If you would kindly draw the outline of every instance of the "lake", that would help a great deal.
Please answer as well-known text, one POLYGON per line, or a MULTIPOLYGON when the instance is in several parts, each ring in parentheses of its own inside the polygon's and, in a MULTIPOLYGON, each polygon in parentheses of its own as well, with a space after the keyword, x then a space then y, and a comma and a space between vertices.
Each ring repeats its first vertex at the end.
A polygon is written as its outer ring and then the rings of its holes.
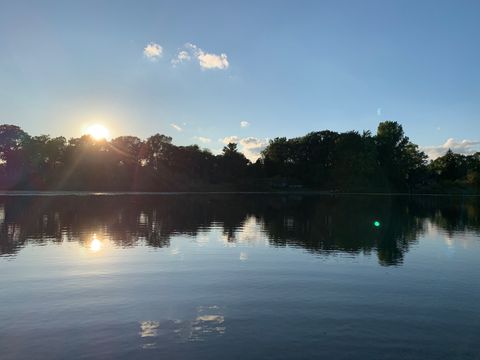
POLYGON ((263 195, 245 194, 101 195, 0 196, 0 359, 7 359, 428 359, 480 359, 480 197, 343 196, 287 194, 263 195))

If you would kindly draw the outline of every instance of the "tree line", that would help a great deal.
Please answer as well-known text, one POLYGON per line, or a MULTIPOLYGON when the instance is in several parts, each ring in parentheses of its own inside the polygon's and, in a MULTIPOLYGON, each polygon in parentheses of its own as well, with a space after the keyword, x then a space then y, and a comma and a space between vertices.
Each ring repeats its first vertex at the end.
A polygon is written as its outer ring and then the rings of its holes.
POLYGON ((252 163, 239 151, 236 144, 230 143, 224 147, 221 154, 215 155, 197 145, 183 146, 173 145, 171 137, 159 134, 143 139, 133 136, 122 136, 109 140, 96 140, 87 134, 78 138, 52 137, 47 135, 31 136, 16 125, 0 125, 0 189, 5 190, 72 190, 127 191, 240 190, 267 190, 300 188, 305 189, 331 191, 426 192, 464 192, 475 193, 480 191, 480 153, 469 155, 454 154, 450 149, 445 155, 432 161, 405 135, 401 125, 392 121, 386 121, 379 124, 376 134, 366 131, 362 133, 352 131, 340 133, 328 130, 310 133, 300 137, 288 139, 284 137, 271 140, 257 161, 252 163))

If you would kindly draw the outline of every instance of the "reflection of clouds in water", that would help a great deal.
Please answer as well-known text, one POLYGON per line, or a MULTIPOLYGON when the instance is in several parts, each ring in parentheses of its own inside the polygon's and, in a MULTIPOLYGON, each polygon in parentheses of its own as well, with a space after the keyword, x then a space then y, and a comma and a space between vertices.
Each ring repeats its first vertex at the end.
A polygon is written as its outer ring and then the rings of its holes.
POLYGON ((445 229, 440 227, 436 224, 429 220, 425 221, 426 227, 426 232, 428 235, 427 239, 430 239, 436 243, 442 241, 446 248, 443 248, 445 253, 450 257, 454 255, 459 248, 468 249, 475 245, 479 236, 472 232, 466 231, 462 233, 455 231, 449 231, 445 229))
MULTIPOLYGON (((161 324, 157 321, 142 321, 140 324, 141 330, 139 334, 142 338, 154 338, 158 336, 158 330, 161 324)), ((148 340, 151 342, 145 342, 142 346, 143 349, 152 349, 156 348, 156 342, 151 339, 148 340)))
POLYGON ((140 322, 141 330, 140 334, 142 338, 147 337, 156 337, 158 334, 158 329, 160 325, 161 324, 157 321, 144 321, 140 322))
POLYGON ((446 246, 446 249, 444 249, 444 252, 446 256, 450 258, 450 257, 454 256, 454 255, 456 251, 455 247, 456 247, 454 240, 448 236, 445 236, 444 238, 444 242, 446 246))
POLYGON ((141 321, 139 334, 142 339, 142 349, 155 349, 160 338, 170 341, 185 342, 207 341, 209 337, 222 335, 226 332, 225 319, 219 306, 215 306, 198 307, 196 317, 192 320, 169 319, 161 321, 141 321))
POLYGON ((447 236, 444 239, 444 241, 448 248, 454 248, 455 244, 454 240, 451 238, 447 236))
POLYGON ((207 340, 208 336, 217 335, 221 335, 225 333, 226 328, 224 325, 225 318, 221 313, 221 309, 216 305, 205 307, 199 307, 197 310, 198 315, 191 325, 191 331, 189 339, 191 341, 203 341, 207 340))
POLYGON ((225 320, 223 315, 208 314, 204 315, 198 316, 194 322, 192 322, 191 330, 190 341, 205 341, 209 335, 221 335, 225 333, 226 328, 223 324, 225 320))
POLYGON ((207 246, 210 240, 210 232, 205 231, 201 231, 203 232, 200 232, 196 235, 194 240, 197 245, 200 246, 207 246))
POLYGON ((246 245, 265 246, 269 245, 268 237, 266 234, 263 223, 254 216, 249 216, 243 223, 239 229, 235 231, 232 238, 226 235, 225 234, 222 238, 224 245, 230 247, 234 247, 237 245, 246 245))
POLYGON ((435 236, 439 234, 438 227, 432 221, 428 220, 426 220, 425 223, 427 225, 425 225, 427 229, 427 233, 432 236, 435 236))
POLYGON ((474 235, 470 236, 466 235, 462 235, 456 234, 456 236, 454 237, 447 235, 444 238, 444 242, 447 246, 448 248, 453 250, 460 247, 464 249, 469 249, 472 245, 476 243, 478 237, 474 235))
POLYGON ((198 316, 196 319, 197 322, 214 322, 220 324, 224 322, 224 316, 218 315, 201 315, 203 316, 198 316))
POLYGON ((265 233, 264 227, 262 222, 253 216, 250 216, 244 223, 241 229, 238 233, 237 237, 237 241, 242 244, 260 245, 264 245, 264 246, 269 244, 268 239, 265 233))
POLYGON ((235 234, 232 238, 230 235, 222 235, 221 240, 225 247, 236 247, 236 241, 235 234))

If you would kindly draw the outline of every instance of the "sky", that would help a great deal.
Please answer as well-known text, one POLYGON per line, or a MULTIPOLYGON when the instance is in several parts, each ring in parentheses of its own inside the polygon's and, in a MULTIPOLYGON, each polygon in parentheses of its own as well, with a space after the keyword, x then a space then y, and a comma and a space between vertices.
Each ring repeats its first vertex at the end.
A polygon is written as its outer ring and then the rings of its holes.
POLYGON ((480 149, 480 48, 477 43, 480 38, 480 1, 341 0, 318 1, 124 1, 120 0, 42 1, 0 0, 0 123, 16 124, 32 135, 49 134, 53 136, 79 137, 88 125, 100 122, 110 130, 111 136, 134 135, 145 138, 156 133, 170 135, 176 145, 197 144, 218 153, 227 141, 235 141, 250 158, 254 158, 270 139, 281 136, 294 137, 321 130, 375 130, 379 122, 386 120, 399 121, 412 141, 418 144, 433 158, 450 148, 465 154, 480 149))

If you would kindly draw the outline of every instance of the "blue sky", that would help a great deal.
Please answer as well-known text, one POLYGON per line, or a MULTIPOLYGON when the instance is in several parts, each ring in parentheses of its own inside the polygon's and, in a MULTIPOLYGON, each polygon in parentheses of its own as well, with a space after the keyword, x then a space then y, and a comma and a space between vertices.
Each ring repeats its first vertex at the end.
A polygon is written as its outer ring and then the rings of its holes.
POLYGON ((477 43, 480 36, 480 1, 367 1, 149 1, 0 1, 0 123, 14 123, 32 134, 79 136, 86 124, 101 122, 110 129, 112 136, 130 134, 145 137, 158 132, 172 136, 176 144, 197 144, 218 151, 223 145, 220 139, 229 138, 240 142, 242 149, 254 156, 268 138, 279 136, 295 137, 316 130, 375 130, 379 121, 392 120, 400 122, 411 139, 434 154, 449 146, 460 152, 469 152, 478 147, 480 124, 480 48, 477 43))

